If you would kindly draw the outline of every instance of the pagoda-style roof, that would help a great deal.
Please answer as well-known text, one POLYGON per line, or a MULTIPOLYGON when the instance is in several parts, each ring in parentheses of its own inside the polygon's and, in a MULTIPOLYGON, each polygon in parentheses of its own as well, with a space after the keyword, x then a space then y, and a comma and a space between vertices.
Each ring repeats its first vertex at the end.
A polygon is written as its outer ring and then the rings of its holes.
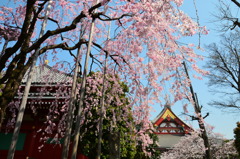
POLYGON ((173 113, 170 107, 171 106, 165 106, 163 110, 160 113, 153 121, 153 125, 155 126, 156 130, 155 134, 156 133, 161 134, 187 134, 193 130, 193 129, 184 122, 176 115, 173 113))
POLYGON ((155 128, 155 132, 154 133, 158 135, 158 140, 160 147, 160 148, 165 149, 171 148, 174 144, 178 143, 182 136, 183 136, 190 133, 190 132, 194 130, 184 122, 176 115, 174 114, 169 105, 166 105, 162 111, 159 114, 153 121, 153 124, 155 128))
MULTIPOLYGON (((71 89, 72 76, 71 75, 44 64, 44 65, 39 66, 35 66, 33 71, 31 88, 30 89, 28 96, 27 104, 27 108, 29 108, 34 105, 36 107, 40 109, 44 109, 48 110, 50 106, 54 104, 57 105, 63 105, 66 103, 66 99, 69 98, 69 93, 71 89)), ((21 99, 21 95, 22 96, 24 91, 25 85, 27 81, 29 70, 28 70, 24 76, 20 89, 17 96, 15 96, 15 101, 19 101, 19 95, 21 99)))
MULTIPOLYGON (((45 64, 41 66, 35 66, 33 71, 34 71, 32 79, 32 83, 39 83, 37 84, 44 83, 42 84, 51 83, 67 83, 72 81, 72 77, 71 75, 53 68, 45 64)), ((22 80, 23 85, 25 83, 26 83, 28 75, 29 69, 24 76, 22 80)))

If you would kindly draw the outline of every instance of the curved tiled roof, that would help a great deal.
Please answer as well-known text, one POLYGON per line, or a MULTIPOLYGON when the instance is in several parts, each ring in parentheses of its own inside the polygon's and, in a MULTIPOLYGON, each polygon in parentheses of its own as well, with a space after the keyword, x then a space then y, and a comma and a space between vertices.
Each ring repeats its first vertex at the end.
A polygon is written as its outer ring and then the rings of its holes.
MULTIPOLYGON (((63 83, 70 82, 72 81, 72 77, 71 75, 64 72, 62 72, 51 67, 47 65, 43 65, 41 66, 35 66, 34 68, 34 72, 32 80, 32 83, 63 83)), ((22 80, 22 83, 26 83, 29 71, 29 69, 24 76, 22 80)))

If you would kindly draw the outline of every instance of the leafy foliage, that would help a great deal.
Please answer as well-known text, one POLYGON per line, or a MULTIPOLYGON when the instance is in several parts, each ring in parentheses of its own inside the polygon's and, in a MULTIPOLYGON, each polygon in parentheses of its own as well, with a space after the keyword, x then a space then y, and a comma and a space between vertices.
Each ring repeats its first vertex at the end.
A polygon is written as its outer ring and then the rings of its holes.
MULTIPOLYGON (((126 94, 128 91, 128 87, 124 83, 119 81, 119 78, 114 75, 109 75, 108 73, 107 78, 105 85, 107 86, 106 89, 104 110, 103 129, 102 154, 101 158, 107 159, 112 157, 111 155, 117 154, 121 152, 121 158, 133 158, 136 152, 136 146, 134 124, 131 107, 129 107, 129 102, 126 94)), ((86 155, 91 158, 96 158, 96 152, 98 140, 99 119, 100 113, 100 102, 102 86, 102 73, 96 72, 89 75, 87 79, 87 88, 85 101, 83 111, 83 123, 81 127, 81 139, 80 150, 86 155)))

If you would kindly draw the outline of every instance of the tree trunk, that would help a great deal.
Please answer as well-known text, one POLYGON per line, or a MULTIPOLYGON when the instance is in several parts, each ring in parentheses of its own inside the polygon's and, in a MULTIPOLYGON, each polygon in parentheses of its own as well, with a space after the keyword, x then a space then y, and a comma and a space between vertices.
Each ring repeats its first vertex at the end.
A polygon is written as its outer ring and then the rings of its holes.
MULTIPOLYGON (((28 76, 21 103, 17 118, 17 119, 14 130, 10 147, 8 153, 7 159, 13 159, 14 157, 16 146, 22 122, 26 106, 27 102, 27 100, 29 92, 31 85, 32 79, 34 72, 34 68, 36 64, 38 55, 39 55, 39 48, 38 48, 35 53, 33 59, 33 63, 32 63, 29 71, 28 76)), ((43 20, 42 26, 39 37, 43 37, 42 36, 44 33, 46 26, 48 15, 50 11, 52 1, 50 0, 46 9, 44 21, 43 20)))
MULTIPOLYGON (((192 95, 192 97, 194 104, 194 108, 195 112, 198 116, 197 115, 198 123, 199 127, 201 131, 201 137, 202 137, 204 141, 205 153, 205 158, 208 159, 212 159, 212 157, 209 141, 206 130, 203 120, 203 118, 201 112, 201 108, 199 104, 196 96, 194 92, 193 87, 191 83, 191 81, 190 83, 190 91, 192 95)), ((184 67, 186 74, 186 75, 189 80, 190 81, 190 78, 187 70, 185 62, 183 62, 184 67)))
POLYGON ((201 122, 202 121, 197 122, 199 123, 199 126, 201 130, 203 130, 202 134, 201 134, 204 141, 205 149, 206 149, 205 152, 206 159, 212 159, 211 148, 210 150, 210 145, 206 130, 204 124, 200 124, 201 122))
POLYGON ((2 126, 5 116, 5 112, 8 105, 11 101, 13 101, 15 94, 16 94, 19 87, 21 83, 21 81, 23 77, 26 72, 26 71, 29 67, 28 65, 24 66, 19 66, 18 64, 17 68, 12 71, 11 77, 9 77, 7 82, 3 84, 4 86, 4 88, 2 90, 2 95, 0 97, 0 128, 1 130, 2 126))
POLYGON ((111 132, 109 135, 109 159, 120 159, 120 133, 118 132, 111 132))

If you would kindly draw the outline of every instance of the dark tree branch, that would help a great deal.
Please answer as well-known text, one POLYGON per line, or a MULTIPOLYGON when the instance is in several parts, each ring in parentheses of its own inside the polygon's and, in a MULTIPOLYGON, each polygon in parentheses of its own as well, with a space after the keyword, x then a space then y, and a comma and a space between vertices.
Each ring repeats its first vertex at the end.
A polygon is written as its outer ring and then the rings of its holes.
POLYGON ((209 116, 209 113, 208 113, 202 118, 204 119, 209 116))
POLYGON ((73 46, 72 47, 68 46, 69 45, 65 42, 58 44, 52 45, 48 45, 46 46, 41 49, 40 49, 39 53, 40 55, 44 53, 48 50, 60 48, 63 50, 74 50, 78 48, 83 44, 85 44, 88 42, 84 39, 80 39, 80 41, 73 46))
POLYGON ((240 8, 240 3, 236 0, 231 0, 232 2, 240 8))
POLYGON ((237 18, 234 22, 233 20, 233 25, 230 29, 232 30, 235 29, 236 26, 240 27, 240 23, 239 23, 237 18))
POLYGON ((103 21, 108 21, 119 20, 127 16, 131 17, 133 15, 129 14, 123 14, 119 17, 110 17, 104 14, 102 13, 104 12, 98 12, 100 13, 96 13, 96 17, 99 19, 103 21), (101 16, 105 17, 106 18, 101 18, 101 16))
MULTIPOLYGON (((5 54, 1 57, 0 62, 1 64, 5 64, 8 59, 21 47, 23 43, 25 38, 27 37, 28 29, 31 24, 32 14, 34 9, 34 5, 35 1, 31 0, 28 0, 27 3, 25 19, 24 20, 20 35, 17 42, 16 43, 13 47, 8 48, 5 50, 5 54)), ((0 65, 0 72, 2 71, 5 66, 6 65, 0 65)))
MULTIPOLYGON (((195 116, 184 113, 182 113, 182 114, 187 116, 191 118, 192 122, 194 120, 199 120, 200 118, 195 116)), ((203 117, 202 118, 204 119, 209 116, 209 113, 205 113, 207 114, 203 117)))

